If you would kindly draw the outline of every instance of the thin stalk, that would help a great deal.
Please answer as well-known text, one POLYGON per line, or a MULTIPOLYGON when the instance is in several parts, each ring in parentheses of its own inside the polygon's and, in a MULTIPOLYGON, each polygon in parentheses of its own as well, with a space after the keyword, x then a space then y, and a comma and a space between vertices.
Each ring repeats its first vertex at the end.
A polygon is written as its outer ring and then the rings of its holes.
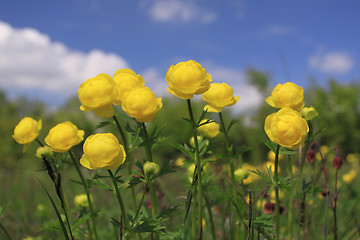
POLYGON ((279 239, 280 229, 279 212, 280 214, 279 207, 279 195, 278 176, 278 167, 279 153, 280 145, 278 144, 276 149, 275 158, 275 174, 274 178, 275 184, 275 193, 276 199, 275 212, 276 216, 275 240, 277 240, 279 239))
MULTIPOLYGON (((199 239, 202 239, 202 220, 203 212, 202 205, 203 189, 202 182, 201 165, 199 153, 199 149, 197 137, 197 131, 196 127, 192 124, 195 149, 195 160, 197 169, 198 181, 198 211, 199 231, 199 239)), ((195 122, 191 105, 191 103, 190 99, 187 99, 187 104, 190 117, 191 121, 195 122)))
MULTIPOLYGON (((148 161, 153 162, 152 153, 151 148, 150 139, 147 132, 146 128, 145 123, 141 123, 143 124, 141 125, 143 130, 145 141, 145 148, 147 159, 148 161)), ((157 216, 157 210, 156 193, 154 183, 151 183, 150 181, 149 185, 150 197, 152 209, 152 216, 155 217, 157 216)))
POLYGON ((145 195, 147 191, 148 185, 146 185, 144 192, 141 199, 140 203, 138 207, 134 218, 131 226, 130 229, 132 229, 134 225, 140 211, 145 195))
POLYGON ((12 239, 9 233, 4 225, 0 222, 0 227, 3 231, 5 234, 7 238, 7 239, 12 240, 12 239))
MULTIPOLYGON (((113 119, 117 127, 122 138, 123 143, 125 152, 127 157, 127 161, 129 161, 128 165, 127 163, 127 167, 128 175, 131 176, 133 174, 131 166, 131 160, 129 150, 129 146, 127 140, 127 139, 121 126, 118 120, 114 114, 113 119)), ((134 209, 136 209, 136 200, 135 189, 132 187, 130 190, 132 198, 132 201, 134 209)))
POLYGON ((213 219, 213 217, 210 204, 208 199, 205 193, 202 193, 205 195, 203 195, 207 209, 209 216, 210 227, 211 231, 212 239, 215 240, 216 240, 215 227, 213 219))
MULTIPOLYGON (((232 193, 234 200, 234 205, 238 204, 238 201, 236 187, 236 182, 234 172, 235 172, 233 158, 231 158, 229 162, 230 164, 231 183, 232 185, 232 193)), ((226 147, 226 151, 229 156, 232 156, 233 153, 231 149, 230 142, 228 136, 227 130, 224 123, 224 122, 221 111, 220 113, 219 111, 219 115, 221 127, 223 131, 225 138, 226 147)), ((234 232, 235 236, 238 229, 237 230, 236 220, 235 222, 235 227, 234 229, 235 233, 234 232)), ((239 217, 240 220, 241 218, 241 216, 237 216, 239 217)), ((241 227, 241 222, 240 225, 241 227)))
POLYGON ((334 240, 336 240, 338 239, 337 226, 337 200, 338 196, 337 187, 338 174, 338 170, 336 167, 335 181, 334 198, 333 205, 333 209, 334 225, 334 240))
MULTIPOLYGON (((308 121, 309 131, 307 138, 305 142, 305 146, 304 153, 301 154, 301 159, 299 172, 295 185, 294 190, 289 202, 289 206, 293 207, 293 203, 297 193, 299 185, 300 180, 301 180, 304 164, 305 162, 306 152, 308 149, 310 145, 310 141, 312 134, 312 126, 310 121, 308 121)), ((293 216, 292 211, 288 211, 291 212, 288 216, 288 239, 293 239, 293 216)), ((300 147, 300 151, 302 150, 300 147)))
POLYGON ((74 155, 73 155, 72 151, 69 151, 69 154, 76 169, 80 178, 86 194, 90 212, 91 216, 93 233, 90 227, 89 229, 90 233, 90 239, 92 239, 92 235, 94 235, 95 239, 97 240, 98 238, 95 216, 95 214, 91 199, 90 194, 89 187, 85 179, 85 178, 80 169, 79 164, 75 159, 74 155))
POLYGON ((127 228, 127 217, 126 213, 122 199, 115 177, 111 170, 108 170, 108 172, 111 178, 113 185, 115 189, 116 195, 121 211, 124 220, 124 224, 127 228))

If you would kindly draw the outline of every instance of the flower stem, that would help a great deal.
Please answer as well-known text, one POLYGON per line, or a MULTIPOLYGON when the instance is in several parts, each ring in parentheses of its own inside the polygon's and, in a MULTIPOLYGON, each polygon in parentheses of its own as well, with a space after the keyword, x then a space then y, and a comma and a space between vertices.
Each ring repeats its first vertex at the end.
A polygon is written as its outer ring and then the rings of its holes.
MULTIPOLYGON (((228 136, 228 133, 224 123, 223 117, 221 112, 219 112, 220 123, 225 137, 226 149, 228 156, 232 157, 229 159, 230 169, 231 179, 232 189, 232 193, 234 201, 234 205, 236 205, 238 202, 236 187, 236 183, 234 171, 235 171, 234 166, 234 164, 232 156, 233 154, 228 136)), ((234 231, 235 231, 234 235, 236 236, 237 229, 237 225, 235 220, 235 224, 234 231)), ((241 216, 238 217, 241 219, 241 216)))
POLYGON ((210 203, 206 195, 205 196, 205 192, 204 194, 203 192, 204 196, 203 195, 205 202, 209 216, 210 227, 211 231, 212 237, 213 240, 216 240, 215 227, 213 219, 213 217, 211 209, 210 203))
POLYGON ((0 228, 2 229, 5 234, 7 238, 7 239, 12 240, 12 239, 9 233, 3 224, 0 222, 0 228))
POLYGON ((124 224, 127 228, 127 217, 124 206, 120 192, 117 184, 116 179, 114 175, 111 170, 108 170, 108 172, 111 178, 113 185, 114 186, 117 198, 121 211, 124 220, 124 224))
POLYGON ((276 224, 275 231, 276 229, 275 236, 275 240, 277 240, 279 239, 280 229, 280 225, 279 218, 280 220, 279 211, 279 195, 278 176, 278 167, 279 153, 280 145, 278 144, 276 149, 275 158, 275 176, 274 182, 275 180, 275 189, 276 203, 275 208, 276 220, 276 224))
MULTIPOLYGON (((198 179, 198 211, 199 231, 199 239, 202 239, 202 214, 203 216, 202 201, 203 193, 201 169, 201 165, 199 153, 199 149, 197 137, 197 131, 196 127, 192 124, 195 149, 195 159, 197 171, 198 179)), ((191 121, 195 123, 191 105, 191 103, 190 99, 187 99, 187 104, 190 117, 191 121)))
MULTIPOLYGON (((125 152, 127 157, 127 162, 128 160, 127 167, 128 175, 131 176, 133 172, 132 173, 131 163, 131 159, 129 151, 129 146, 127 140, 127 139, 121 126, 118 120, 114 114, 113 119, 119 131, 122 138, 123 143, 125 152)), ((136 209, 136 199, 135 190, 132 186, 132 188, 130 188, 132 199, 132 201, 134 209, 136 209)))
POLYGON ((93 207, 90 195, 89 187, 80 169, 78 162, 76 161, 74 156, 71 150, 70 149, 69 154, 76 169, 80 178, 86 194, 91 216, 92 223, 92 227, 94 232, 92 234, 91 228, 89 228, 90 234, 89 234, 91 239, 92 239, 92 235, 94 235, 95 239, 98 239, 97 229, 96 225, 94 208, 93 207))

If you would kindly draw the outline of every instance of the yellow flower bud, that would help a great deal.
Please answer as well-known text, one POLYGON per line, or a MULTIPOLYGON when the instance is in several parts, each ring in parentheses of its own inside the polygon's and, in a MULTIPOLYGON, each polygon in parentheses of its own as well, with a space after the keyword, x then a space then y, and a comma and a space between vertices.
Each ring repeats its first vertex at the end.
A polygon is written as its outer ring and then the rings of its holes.
POLYGON ((185 160, 186 159, 182 157, 178 157, 175 161, 175 165, 179 167, 182 167, 184 164, 185 160))
POLYGON ((316 110, 313 106, 309 107, 304 107, 300 112, 302 115, 304 119, 308 121, 314 119, 317 115, 318 117, 318 114, 316 110))
POLYGON ((159 165, 154 162, 150 162, 148 161, 144 163, 143 168, 144 172, 147 176, 151 176, 155 175, 159 172, 160 168, 159 165))
POLYGON ((156 96, 150 89, 146 87, 141 88, 137 88, 131 91, 126 92, 123 98, 122 107, 123 111, 127 113, 130 116, 135 118, 139 122, 148 122, 152 121, 155 116, 162 106, 162 98, 156 98, 156 96))
POLYGON ((52 151, 50 147, 48 146, 41 147, 41 146, 37 148, 36 153, 36 157, 41 158, 43 157, 41 156, 50 157, 51 157, 53 152, 52 151))
POLYGON ((238 101, 240 97, 234 97, 233 95, 233 91, 232 87, 231 87, 225 83, 211 83, 210 86, 209 90, 205 92, 202 96, 203 100, 208 103, 204 108, 204 110, 207 109, 209 113, 210 112, 221 112, 225 106, 231 106, 238 102, 238 101))
POLYGON ((344 174, 342 177, 343 182, 348 184, 352 183, 355 179, 357 175, 357 171, 355 169, 351 169, 348 173, 344 174))
POLYGON ((205 92, 209 89, 212 78, 200 64, 193 60, 190 60, 186 62, 181 62, 175 65, 170 66, 167 72, 166 76, 166 80, 169 85, 168 92, 180 98, 185 99, 189 99, 193 98, 194 94, 197 95, 201 94, 205 92))
POLYGON ((114 102, 112 102, 116 105, 121 105, 122 103, 123 97, 125 93, 139 87, 144 87, 144 79, 140 75, 129 69, 120 69, 115 73, 113 78, 115 83, 114 95, 114 102))
MULTIPOLYGON (((79 194, 81 195, 76 195, 74 199, 74 203, 76 207, 89 207, 89 203, 87 197, 87 195, 85 194, 79 194)), ((91 198, 90 196, 90 200, 91 202, 91 198)))
POLYGON ((40 131, 42 127, 42 123, 41 119, 37 121, 29 117, 25 117, 18 123, 14 130, 14 134, 12 136, 17 143, 22 144, 28 144, 35 140, 39 135, 39 131, 40 131))
POLYGON ((113 134, 109 133, 100 133, 93 135, 89 136, 85 141, 83 148, 84 153, 80 160, 81 165, 91 170, 95 170, 100 168, 113 169, 119 167, 125 160, 126 154, 123 146, 119 143, 117 138, 113 134))
POLYGON ((304 107, 304 103, 303 88, 291 82, 288 82, 284 84, 278 84, 274 89, 272 92, 271 96, 265 99, 267 103, 271 106, 275 108, 281 108, 288 107, 298 111, 304 107))
POLYGON ((238 168, 238 169, 234 171, 235 180, 238 182, 240 182, 247 178, 248 176, 249 178, 249 173, 247 169, 242 168, 238 168))
POLYGON ((82 141, 84 136, 84 132, 83 130, 79 130, 74 124, 68 121, 58 124, 51 129, 45 139, 46 144, 50 146, 51 150, 55 152, 66 152, 70 150, 70 148, 78 144, 82 141))
MULTIPOLYGON (((199 132, 206 137, 210 138, 214 138, 215 137, 220 133, 219 128, 220 130, 220 125, 217 123, 213 121, 207 124, 201 125, 198 129, 199 132)), ((204 119, 200 122, 203 123, 207 121, 207 119, 204 119)))
POLYGON ((85 111, 95 111, 96 114, 101 117, 112 117, 114 114, 114 110, 112 104, 114 97, 114 93, 115 83, 113 79, 109 75, 102 73, 93 78, 90 78, 80 85, 78 92, 79 99, 82 105, 81 104, 80 110, 85 111))
POLYGON ((286 107, 281 109, 277 112, 270 115, 266 117, 265 121, 265 125, 264 129, 270 140, 284 147, 291 149, 297 149, 303 145, 306 136, 309 130, 306 120, 302 118, 300 113, 290 108, 286 107))

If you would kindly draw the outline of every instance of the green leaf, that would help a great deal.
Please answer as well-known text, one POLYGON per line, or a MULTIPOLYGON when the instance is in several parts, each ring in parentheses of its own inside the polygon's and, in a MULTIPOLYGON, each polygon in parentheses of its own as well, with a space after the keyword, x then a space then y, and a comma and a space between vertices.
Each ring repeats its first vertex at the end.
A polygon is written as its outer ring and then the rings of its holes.
POLYGON ((112 191, 113 191, 113 188, 104 181, 104 180, 100 178, 97 178, 93 179, 89 179, 87 180, 89 185, 90 186, 94 186, 98 188, 107 190, 112 191))
POLYGON ((88 214, 83 215, 74 221, 71 228, 72 228, 73 231, 77 229, 78 227, 84 223, 91 217, 91 213, 86 213, 88 214))
POLYGON ((151 218, 153 217, 142 217, 135 225, 132 230, 137 233, 151 232, 154 233, 162 233, 166 227, 161 224, 161 223, 165 221, 166 219, 159 217, 151 218))
POLYGON ((190 119, 184 118, 182 119, 189 123, 195 128, 197 128, 197 124, 193 121, 190 119))
POLYGON ((62 220, 61 216, 53 200, 43 184, 41 183, 43 182, 39 181, 46 193, 51 202, 52 205, 56 213, 58 220, 59 224, 60 223, 62 231, 66 240, 70 240, 65 226, 63 221, 62 220))
POLYGON ((228 129, 227 127, 227 132, 229 132, 232 126, 240 121, 236 119, 232 119, 230 123, 229 124, 228 129))
POLYGON ((172 214, 181 208, 178 206, 172 206, 170 207, 164 207, 161 212, 159 216, 159 217, 163 217, 164 218, 172 214))
POLYGON ((202 111, 202 113, 199 118, 197 122, 197 127, 201 126, 201 125, 209 123, 207 120, 207 123, 200 124, 200 123, 205 117, 208 111, 207 109, 206 109, 202 111))
POLYGON ((166 161, 161 167, 159 174, 158 172, 158 177, 166 174, 176 172, 176 169, 180 168, 174 165, 172 165, 172 162, 174 161, 166 161))
POLYGON ((98 129, 109 125, 113 123, 109 121, 104 121, 99 123, 98 123, 96 127, 96 129, 98 129))
POLYGON ((194 159, 194 154, 193 149, 190 149, 186 144, 182 145, 181 144, 177 144, 167 143, 171 146, 177 149, 192 159, 194 159))

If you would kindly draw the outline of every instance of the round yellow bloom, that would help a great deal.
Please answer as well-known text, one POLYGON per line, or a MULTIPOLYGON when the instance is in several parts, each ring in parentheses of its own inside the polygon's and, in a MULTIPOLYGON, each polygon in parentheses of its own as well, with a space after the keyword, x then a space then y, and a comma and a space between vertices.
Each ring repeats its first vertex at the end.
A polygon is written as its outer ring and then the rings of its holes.
POLYGON ((310 120, 311 120, 317 116, 318 116, 318 114, 316 110, 313 106, 309 107, 304 107, 300 112, 305 120, 309 121, 310 120))
POLYGON ((14 134, 12 136, 17 143, 22 144, 28 144, 35 140, 37 138, 42 127, 42 123, 41 119, 37 121, 29 117, 24 117, 18 124, 15 128, 14 130, 14 134))
POLYGON ((168 92, 180 98, 185 99, 189 99, 193 98, 194 93, 196 96, 205 92, 209 89, 212 78, 200 64, 193 60, 190 60, 186 62, 181 62, 175 65, 170 66, 167 72, 166 76, 166 80, 169 85, 168 92))
POLYGON ((84 153, 80 160, 81 165, 91 170, 95 170, 100 168, 113 169, 118 167, 125 161, 126 155, 124 148, 121 144, 119 144, 118 140, 113 134, 109 133, 99 133, 101 134, 90 135, 85 141, 83 148, 84 153))
POLYGON ((234 97, 233 95, 233 91, 232 87, 231 87, 225 83, 211 83, 210 86, 209 90, 205 92, 202 96, 203 100, 208 103, 208 104, 203 108, 208 110, 208 112, 221 112, 225 106, 231 106, 238 102, 238 101, 240 97, 234 97))
POLYGON ((51 157, 53 153, 50 147, 48 146, 41 146, 37 148, 36 153, 36 157, 41 158, 44 156, 47 157, 51 157))
POLYGON ((281 108, 288 107, 293 109, 297 111, 301 110, 304 106, 304 103, 303 88, 291 82, 288 82, 284 84, 278 84, 274 89, 272 92, 271 96, 265 99, 268 104, 273 107, 277 108, 281 108))
POLYGON ((144 80, 142 76, 129 69, 119 69, 114 75, 113 80, 114 78, 115 85, 114 94, 114 98, 113 103, 116 105, 120 105, 122 104, 122 100, 125 93, 139 87, 144 87, 144 80))
POLYGON ((155 175, 159 172, 160 168, 159 165, 154 162, 146 161, 143 166, 144 173, 148 176, 150 177, 151 176, 155 175))
POLYGON ((123 99, 122 106, 123 111, 127 113, 130 116, 135 118, 139 122, 148 122, 152 121, 156 114, 162 106, 162 98, 156 98, 156 96, 150 89, 146 87, 141 88, 137 88, 132 91, 126 92, 123 99))
POLYGON ((82 141, 84 136, 84 132, 83 130, 79 130, 74 124, 68 121, 58 124, 51 129, 45 139, 46 144, 50 146, 51 150, 55 152, 66 152, 70 150, 70 148, 78 144, 82 141))
POLYGON ((96 114, 101 117, 112 117, 114 114, 114 110, 112 104, 114 97, 114 93, 115 83, 113 79, 107 74, 101 73, 95 77, 87 80, 80 85, 78 92, 79 99, 81 103, 80 110, 85 111, 95 111, 96 114))
POLYGON ((178 157, 175 161, 175 165, 179 167, 182 167, 183 166, 185 162, 185 158, 183 157, 178 157))
POLYGON ((302 118, 300 113, 290 108, 286 107, 281 109, 276 113, 274 113, 266 117, 265 122, 265 131, 268 136, 270 140, 284 147, 291 149, 297 149, 303 145, 306 136, 309 130, 306 120, 302 118))
MULTIPOLYGON (((80 207, 89 207, 89 203, 87 197, 87 195, 85 194, 79 194, 81 195, 76 195, 74 199, 74 202, 75 206, 80 207)), ((91 200, 91 195, 90 197, 90 202, 91 200)))
MULTIPOLYGON (((214 121, 207 124, 201 125, 202 126, 198 127, 198 131, 203 135, 207 137, 212 138, 216 137, 220 132, 219 129, 220 129, 220 125, 214 121)), ((200 122, 203 123, 207 121, 207 119, 204 119, 200 122)))

